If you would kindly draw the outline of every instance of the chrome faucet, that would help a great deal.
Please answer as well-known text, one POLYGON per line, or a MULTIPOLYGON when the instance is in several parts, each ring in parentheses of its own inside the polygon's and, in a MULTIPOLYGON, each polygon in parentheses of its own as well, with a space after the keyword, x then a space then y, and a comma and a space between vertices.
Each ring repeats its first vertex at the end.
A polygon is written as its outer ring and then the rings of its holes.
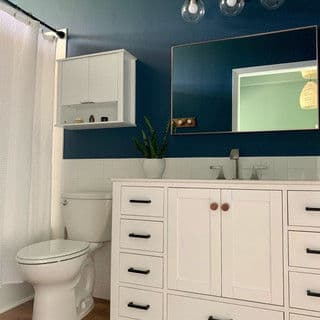
POLYGON ((239 149, 232 149, 230 153, 230 160, 234 160, 235 162, 235 175, 234 179, 239 179, 239 157, 240 159, 239 149))

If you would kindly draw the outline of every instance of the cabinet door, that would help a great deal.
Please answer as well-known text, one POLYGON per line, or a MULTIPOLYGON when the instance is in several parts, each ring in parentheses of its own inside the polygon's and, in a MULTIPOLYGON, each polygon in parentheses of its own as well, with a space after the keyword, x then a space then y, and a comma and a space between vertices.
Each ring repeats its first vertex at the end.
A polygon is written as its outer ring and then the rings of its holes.
POLYGON ((220 218, 219 209, 214 211, 210 209, 210 204, 214 202, 219 203, 220 197, 220 191, 216 190, 200 189, 179 189, 173 188, 169 189, 168 202, 168 288, 173 289, 208 294, 221 295, 221 281, 220 218))
POLYGON ((120 66, 119 67, 120 58, 119 54, 105 54, 107 55, 95 56, 89 58, 89 100, 96 103, 103 102, 118 101, 119 70, 120 66))
POLYGON ((70 60, 62 62, 61 71, 61 82, 60 93, 61 91, 60 104, 63 105, 71 105, 83 103, 88 101, 88 58, 83 58, 79 59, 70 60))
POLYGON ((282 236, 282 196, 281 191, 253 190, 224 190, 221 195, 222 199, 222 203, 226 203, 230 206, 229 210, 221 212, 222 220, 222 296, 227 297, 276 304, 280 305, 283 304, 283 279, 282 236))

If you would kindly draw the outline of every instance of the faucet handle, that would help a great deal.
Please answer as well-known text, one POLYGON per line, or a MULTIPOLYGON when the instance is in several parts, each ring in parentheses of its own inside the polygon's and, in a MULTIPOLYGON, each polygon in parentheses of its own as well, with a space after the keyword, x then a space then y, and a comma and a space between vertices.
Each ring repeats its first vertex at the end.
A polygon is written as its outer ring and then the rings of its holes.
POLYGON ((260 180, 259 173, 260 170, 264 170, 268 169, 268 166, 254 166, 253 164, 250 178, 250 180, 260 180))
POLYGON ((210 169, 213 170, 219 170, 218 174, 219 175, 215 178, 219 180, 224 180, 226 179, 224 174, 223 167, 222 165, 217 165, 215 166, 214 165, 210 166, 210 169))

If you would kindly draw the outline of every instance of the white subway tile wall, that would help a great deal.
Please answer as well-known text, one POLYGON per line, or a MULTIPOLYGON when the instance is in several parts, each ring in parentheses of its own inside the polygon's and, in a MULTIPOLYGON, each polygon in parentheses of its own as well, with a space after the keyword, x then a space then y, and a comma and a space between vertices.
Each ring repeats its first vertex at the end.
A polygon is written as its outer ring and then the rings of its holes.
MULTIPOLYGON (((92 191, 98 191, 111 190, 112 185, 111 178, 144 178, 142 165, 143 159, 78 159, 76 160, 63 160, 63 192, 92 191)), ((240 170, 240 177, 244 179, 250 179, 253 167, 257 168, 260 179, 267 180, 316 180, 320 179, 320 157, 242 157, 239 162, 240 170)), ((228 158, 168 158, 166 161, 166 170, 164 174, 164 178, 171 179, 214 179, 218 176, 218 170, 211 170, 209 166, 223 166, 225 177, 231 180, 234 170, 234 163, 228 158)))

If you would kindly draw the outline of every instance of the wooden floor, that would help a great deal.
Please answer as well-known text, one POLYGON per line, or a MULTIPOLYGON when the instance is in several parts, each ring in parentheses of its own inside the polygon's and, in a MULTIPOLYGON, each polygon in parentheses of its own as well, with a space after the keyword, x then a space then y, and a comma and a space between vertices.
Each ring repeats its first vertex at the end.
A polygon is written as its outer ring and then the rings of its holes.
MULTIPOLYGON (((0 320, 32 320, 32 302, 28 302, 14 309, 0 315, 0 320)), ((95 299, 95 307, 92 312, 83 319, 84 320, 109 320, 109 303, 110 302, 99 299, 95 299)))

